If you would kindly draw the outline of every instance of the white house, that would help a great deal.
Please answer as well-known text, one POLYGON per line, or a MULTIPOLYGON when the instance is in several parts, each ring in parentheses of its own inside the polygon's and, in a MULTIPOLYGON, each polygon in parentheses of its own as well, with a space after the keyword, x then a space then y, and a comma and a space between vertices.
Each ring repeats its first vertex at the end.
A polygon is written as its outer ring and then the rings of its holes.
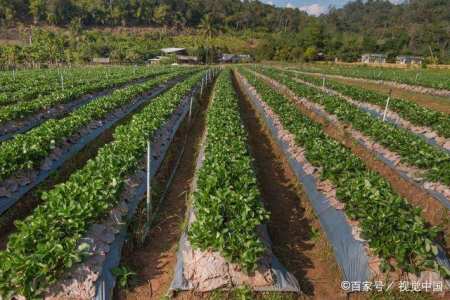
POLYGON ((406 64, 421 65, 423 61, 423 58, 418 56, 408 56, 402 55, 404 56, 397 56, 396 59, 396 63, 399 64, 406 64))
POLYGON ((363 63, 370 64, 382 64, 386 63, 386 55, 382 54, 363 54, 361 58, 361 62, 363 63))

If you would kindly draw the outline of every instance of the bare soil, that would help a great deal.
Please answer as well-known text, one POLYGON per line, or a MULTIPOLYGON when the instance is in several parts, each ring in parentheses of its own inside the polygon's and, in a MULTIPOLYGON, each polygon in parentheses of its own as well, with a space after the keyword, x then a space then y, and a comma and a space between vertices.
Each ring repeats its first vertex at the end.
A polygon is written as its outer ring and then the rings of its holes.
MULTIPOLYGON (((209 102, 209 96, 202 99, 198 113, 194 116, 185 145, 185 150, 181 158, 178 169, 174 177, 171 185, 163 201, 160 205, 157 218, 150 230, 147 240, 141 248, 124 252, 122 264, 129 266, 137 274, 136 278, 129 289, 118 290, 115 299, 160 299, 165 296, 170 286, 176 261, 176 253, 179 239, 184 228, 187 200, 195 170, 195 164, 199 149, 202 135, 205 129, 206 115, 206 109, 209 102)), ((182 139, 176 140, 172 148, 181 148, 184 140, 184 134, 182 139)), ((174 166, 173 161, 166 165, 164 172, 168 173, 171 168, 167 165, 174 166)))
MULTIPOLYGON (((427 107, 434 110, 439 111, 450 114, 450 99, 445 97, 435 96, 411 91, 400 88, 398 88, 383 84, 367 82, 364 82, 350 78, 346 79, 340 78, 332 78, 332 80, 345 84, 357 87, 366 89, 383 94, 388 95, 390 90, 392 90, 392 97, 408 100, 416 103, 422 106, 427 107)), ((310 75, 316 75, 315 73, 310 75)))
POLYGON ((273 251, 282 263, 298 280, 303 293, 300 297, 307 299, 345 299, 346 297, 340 290, 341 275, 332 250, 324 234, 320 228, 320 224, 307 197, 303 191, 284 156, 276 143, 271 139, 270 135, 255 111, 247 100, 241 95, 240 105, 242 120, 249 133, 248 138, 249 149, 254 159, 254 165, 264 203, 271 215, 268 225, 269 233, 273 243, 273 251))
POLYGON ((41 196, 43 192, 48 191, 58 184, 67 181, 72 174, 84 166, 88 160, 96 156, 99 149, 113 140, 113 133, 117 127, 128 122, 132 118, 134 114, 139 113, 148 103, 139 105, 141 106, 129 114, 99 135, 96 139, 86 145, 76 154, 69 159, 58 169, 48 176, 48 178, 24 195, 14 206, 7 210, 4 214, 0 216, 0 251, 5 249, 10 234, 16 230, 15 221, 25 219, 41 202, 41 196))
POLYGON ((304 114, 309 118, 318 123, 322 124, 324 132, 332 138, 336 140, 348 148, 365 163, 368 168, 377 172, 389 182, 396 193, 405 198, 413 205, 422 208, 422 216, 432 225, 438 225, 442 226, 444 231, 441 240, 442 245, 446 248, 446 252, 450 253, 449 245, 446 241, 450 235, 450 226, 448 216, 448 210, 437 200, 424 190, 401 177, 399 173, 394 169, 375 157, 374 153, 365 148, 352 138, 350 133, 347 129, 346 125, 340 126, 334 123, 331 123, 323 117, 318 115, 290 97, 287 93, 282 93, 295 102, 300 112, 304 114))

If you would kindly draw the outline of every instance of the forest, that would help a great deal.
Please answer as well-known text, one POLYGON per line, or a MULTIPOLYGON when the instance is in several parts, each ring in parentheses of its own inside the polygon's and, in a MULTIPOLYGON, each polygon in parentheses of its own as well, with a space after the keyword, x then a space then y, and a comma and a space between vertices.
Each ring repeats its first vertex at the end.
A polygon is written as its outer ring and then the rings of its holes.
POLYGON ((206 51, 211 57, 220 52, 251 53, 257 60, 306 61, 315 59, 318 53, 323 53, 326 60, 338 58, 344 61, 355 61, 362 52, 378 52, 387 54, 392 61, 399 53, 425 56, 428 63, 450 63, 450 9, 446 0, 411 0, 396 4, 383 0, 353 1, 338 9, 331 6, 328 13, 317 17, 308 15, 299 9, 275 7, 258 1, 240 0, 18 0, 0 0, 0 64, 5 65, 45 63, 49 62, 84 63, 97 56, 108 56, 117 62, 142 62, 158 53, 158 48, 164 46, 181 46, 189 48, 193 54, 201 56, 206 51))

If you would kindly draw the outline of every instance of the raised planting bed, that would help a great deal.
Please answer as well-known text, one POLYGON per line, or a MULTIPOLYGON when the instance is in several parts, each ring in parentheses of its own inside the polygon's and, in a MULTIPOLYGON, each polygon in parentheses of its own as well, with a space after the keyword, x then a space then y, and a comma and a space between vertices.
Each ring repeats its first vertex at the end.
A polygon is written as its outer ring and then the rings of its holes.
MULTIPOLYGON (((253 74, 261 78, 275 89, 280 91, 301 109, 305 109, 314 115, 318 116, 317 120, 324 125, 333 124, 335 129, 345 134, 341 139, 341 144, 349 138, 353 140, 348 142, 352 145, 346 145, 350 148, 355 148, 355 144, 362 146, 364 149, 382 162, 389 168, 395 171, 396 177, 400 177, 407 181, 409 185, 413 185, 421 191, 428 193, 434 199, 426 200, 422 198, 416 200, 416 194, 407 198, 426 210, 427 220, 433 220, 433 225, 445 223, 446 217, 440 218, 441 214, 447 215, 447 210, 450 209, 450 187, 440 182, 430 182, 424 175, 426 171, 404 162, 399 154, 390 150, 362 132, 340 120, 334 115, 326 111, 326 107, 319 102, 310 100, 302 96, 304 94, 295 93, 285 85, 275 80, 260 73, 253 74), (431 203, 437 200, 441 205, 431 203), (439 219, 437 223, 435 221, 439 219)), ((388 178, 392 179, 392 176, 385 172, 383 172, 388 178)))
POLYGON ((350 77, 357 80, 389 85, 395 87, 401 88, 415 92, 439 96, 450 96, 450 81, 448 77, 449 70, 438 71, 434 70, 422 70, 418 69, 410 70, 404 70, 364 67, 346 67, 338 66, 332 67, 328 66, 320 67, 318 64, 313 67, 304 66, 299 69, 306 73, 325 74, 331 77, 346 78, 350 77))
POLYGON ((64 119, 49 121, 25 134, 7 142, 0 144, 1 153, 0 158, 1 173, 4 179, 0 183, 0 215, 10 208, 28 192, 46 179, 53 172, 59 168, 68 160, 100 135, 143 105, 168 89, 181 80, 180 74, 173 74, 164 76, 124 90, 119 90, 107 97, 101 98, 76 111, 64 119))
POLYGON ((122 67, 100 68, 65 68, 43 71, 26 77, 16 78, 16 80, 12 80, 5 86, 1 86, 0 91, 0 106, 29 101, 35 98, 43 96, 66 89, 70 89, 76 86, 91 83, 100 82, 104 76, 114 81, 121 77, 127 77, 136 73, 144 76, 148 69, 142 68, 122 67))
MULTIPOLYGON (((129 211, 128 204, 126 210, 121 194, 126 188, 127 182, 135 172, 146 151, 148 139, 158 138, 154 135, 169 121, 187 95, 205 74, 203 71, 176 85, 169 91, 157 97, 125 125, 120 126, 114 131, 113 141, 100 149, 96 157, 87 162, 85 166, 75 173, 65 182, 42 195, 44 202, 24 221, 17 221, 17 232, 11 235, 6 250, 0 253, 0 291, 2 295, 20 295, 29 298, 50 293, 56 290, 48 290, 48 286, 57 284, 71 268, 77 268, 78 263, 88 261, 92 253, 102 253, 104 257, 108 251, 91 246, 84 238, 89 238, 89 233, 99 233, 103 242, 112 242, 115 238, 115 228, 103 230, 102 226, 95 226, 108 223, 108 218, 116 214, 123 216, 129 211)), ((93 263, 93 270, 86 270, 87 274, 91 271, 99 276, 95 271, 98 265, 93 263)))
POLYGON ((60 91, 56 91, 49 95, 40 96, 31 100, 0 107, 0 133, 1 140, 5 140, 16 132, 22 132, 32 125, 39 124, 39 120, 44 120, 64 114, 68 110, 73 109, 72 106, 77 107, 89 101, 92 92, 94 94, 106 90, 124 86, 140 79, 147 79, 160 74, 162 75, 182 68, 171 68, 167 70, 160 68, 150 68, 141 73, 134 73, 129 69, 127 73, 111 77, 105 77, 68 88, 60 91), (75 104, 70 103, 75 100, 75 104))
MULTIPOLYGON (((90 227, 88 232, 79 243, 87 243, 91 250, 89 257, 66 272, 60 280, 51 287, 46 297, 52 299, 68 298, 73 299, 96 299, 101 300, 113 298, 113 291, 116 284, 116 278, 112 271, 120 265, 122 249, 128 236, 128 225, 132 220, 139 204, 147 191, 147 178, 145 170, 147 159, 143 154, 134 174, 128 177, 119 198, 120 204, 110 211, 109 218, 100 223, 96 223, 90 227)), ((204 83, 197 81, 190 91, 183 95, 179 105, 164 125, 155 132, 151 141, 150 172, 150 183, 157 174, 168 152, 176 133, 188 115, 192 105, 201 95, 202 87, 207 85, 206 78, 212 79, 212 71, 203 76, 204 83)))
MULTIPOLYGON (((450 150, 450 115, 427 108, 410 101, 391 97, 389 104, 387 117, 394 123, 407 128, 418 134, 422 134, 431 139, 439 141, 443 145, 448 142, 448 150, 450 150)), ((387 96, 370 90, 341 83, 334 80, 326 80, 323 88, 323 79, 295 72, 283 72, 286 74, 295 78, 311 84, 315 87, 338 96, 346 100, 367 110, 376 112, 378 116, 382 118, 387 99, 387 96)))
POLYGON ((427 226, 420 215, 420 210, 409 205, 406 200, 395 194, 385 179, 376 173, 366 169, 364 163, 343 146, 325 135, 320 126, 301 114, 295 105, 250 73, 245 72, 247 80, 239 76, 239 81, 258 112, 259 111, 273 135, 287 156, 291 166, 306 190, 324 229, 334 249, 337 260, 344 273, 345 280, 361 282, 376 278, 384 278, 384 272, 390 272, 398 278, 404 271, 409 280, 424 282, 435 279, 448 284, 443 278, 448 279, 450 264, 441 248, 435 240, 439 229, 427 226), (250 86, 247 81, 255 87, 250 86))
POLYGON ((207 117, 207 129, 203 137, 202 147, 197 160, 196 173, 191 189, 192 206, 188 208, 188 225, 180 240, 174 279, 171 286, 171 291, 181 291, 192 290, 203 292, 247 286, 256 291, 300 292, 299 286, 295 278, 279 262, 273 254, 270 247, 270 239, 263 223, 268 219, 268 213, 263 208, 252 163, 252 159, 246 147, 247 140, 246 133, 239 116, 238 99, 233 87, 229 69, 220 75, 216 84, 207 117))
POLYGON ((427 171, 422 175, 431 182, 441 182, 446 185, 450 186, 450 153, 444 150, 429 144, 421 138, 405 129, 397 127, 373 117, 372 115, 345 101, 340 100, 335 97, 319 91, 317 89, 303 85, 285 75, 281 74, 277 71, 271 72, 270 70, 265 72, 286 86, 296 94, 318 104, 322 105, 327 112, 334 115, 341 121, 347 123, 390 150, 400 155, 402 162, 427 171))

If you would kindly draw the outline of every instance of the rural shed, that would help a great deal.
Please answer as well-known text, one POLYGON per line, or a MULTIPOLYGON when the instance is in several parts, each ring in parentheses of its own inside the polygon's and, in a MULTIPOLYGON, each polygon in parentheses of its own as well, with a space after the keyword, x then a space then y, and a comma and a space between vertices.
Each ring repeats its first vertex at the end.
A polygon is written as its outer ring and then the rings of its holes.
POLYGON ((236 63, 240 61, 240 57, 235 54, 229 54, 223 53, 225 54, 222 54, 219 60, 222 63, 236 63))
POLYGON ((386 60, 387 56, 383 54, 380 54, 373 53, 369 54, 363 54, 361 58, 361 62, 363 63, 372 64, 382 64, 386 63, 386 60))
POLYGON ((170 54, 179 55, 187 55, 187 51, 186 48, 162 48, 161 51, 164 55, 172 55, 170 54))
POLYGON ((92 60, 93 63, 96 64, 109 64, 110 62, 110 58, 108 57, 94 57, 92 60))
POLYGON ((419 56, 408 56, 402 55, 404 56, 397 56, 396 59, 396 63, 399 64, 408 64, 421 65, 423 61, 423 58, 419 56))
POLYGON ((164 60, 169 60, 170 58, 171 57, 163 56, 158 56, 154 58, 148 60, 147 62, 151 64, 159 64, 164 60))
POLYGON ((179 55, 177 55, 176 58, 178 63, 183 64, 198 64, 199 62, 199 58, 195 56, 179 55))

